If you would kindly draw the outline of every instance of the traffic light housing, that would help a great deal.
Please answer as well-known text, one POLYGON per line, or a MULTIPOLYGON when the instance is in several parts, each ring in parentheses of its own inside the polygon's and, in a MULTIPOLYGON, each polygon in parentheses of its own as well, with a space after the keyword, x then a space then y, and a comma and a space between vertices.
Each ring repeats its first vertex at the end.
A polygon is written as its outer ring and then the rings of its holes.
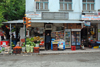
POLYGON ((30 23, 32 22, 28 20, 31 20, 31 18, 23 17, 23 24, 25 24, 27 29, 29 27, 32 25, 30 23))
POLYGON ((26 24, 26 21, 27 17, 23 17, 23 24, 26 24))
POLYGON ((31 20, 31 18, 27 18, 26 21, 26 28, 30 27, 32 25, 30 23, 32 22, 28 20, 31 20))

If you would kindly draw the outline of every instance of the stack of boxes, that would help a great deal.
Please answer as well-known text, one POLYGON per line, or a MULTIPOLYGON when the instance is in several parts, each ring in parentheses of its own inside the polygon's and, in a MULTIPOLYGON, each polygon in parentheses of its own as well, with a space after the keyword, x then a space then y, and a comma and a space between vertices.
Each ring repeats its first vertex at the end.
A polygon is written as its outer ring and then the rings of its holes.
POLYGON ((20 54, 22 50, 22 48, 18 46, 13 48, 13 53, 16 54, 20 54))
POLYGON ((65 24, 63 25, 67 28, 64 29, 81 29, 81 25, 79 25, 75 23, 70 23, 69 24, 65 24))
POLYGON ((58 50, 58 44, 53 44, 53 50, 56 51, 58 50))
POLYGON ((34 53, 39 53, 39 47, 34 47, 34 53))
POLYGON ((9 54, 11 50, 10 46, 6 46, 8 47, 5 47, 4 54, 9 54))

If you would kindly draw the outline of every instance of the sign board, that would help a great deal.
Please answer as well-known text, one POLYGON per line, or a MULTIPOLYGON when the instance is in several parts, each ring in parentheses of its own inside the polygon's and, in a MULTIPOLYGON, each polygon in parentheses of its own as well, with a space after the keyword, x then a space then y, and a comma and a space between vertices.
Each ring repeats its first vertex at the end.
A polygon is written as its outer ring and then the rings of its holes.
POLYGON ((35 0, 36 2, 40 2, 40 0, 35 0))
POLYGON ((91 24, 91 22, 87 21, 85 21, 84 24, 86 26, 90 26, 91 24))
POLYGON ((100 29, 98 29, 99 34, 100 33, 100 29))
POLYGON ((100 20, 100 15, 82 15, 82 20, 100 20))
POLYGON ((28 13, 27 12, 26 17, 33 18, 41 18, 41 13, 39 12, 35 12, 37 13, 28 13))
POLYGON ((0 31, 0 36, 3 36, 3 32, 0 31))

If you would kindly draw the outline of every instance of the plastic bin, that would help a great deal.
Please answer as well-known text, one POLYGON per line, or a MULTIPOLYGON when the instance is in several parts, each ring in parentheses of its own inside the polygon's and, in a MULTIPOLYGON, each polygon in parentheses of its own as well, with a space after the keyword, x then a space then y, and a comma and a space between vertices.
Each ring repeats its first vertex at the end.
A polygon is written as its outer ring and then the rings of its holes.
POLYGON ((71 50, 74 51, 76 50, 76 46, 71 46, 71 50))

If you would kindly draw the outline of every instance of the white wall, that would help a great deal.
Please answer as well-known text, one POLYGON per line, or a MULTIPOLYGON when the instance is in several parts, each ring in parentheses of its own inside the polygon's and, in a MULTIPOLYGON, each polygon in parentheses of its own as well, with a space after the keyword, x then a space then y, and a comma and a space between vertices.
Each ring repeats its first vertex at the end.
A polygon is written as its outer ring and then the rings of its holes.
POLYGON ((95 0, 95 9, 97 12, 99 8, 100 10, 100 0, 95 0))
POLYGON ((52 12, 58 12, 59 10, 59 0, 49 0, 49 11, 52 12))
POLYGON ((81 14, 83 13, 79 12, 69 12, 69 20, 81 20, 81 14))
POLYGON ((82 12, 82 0, 72 0, 72 8, 74 12, 82 12))
POLYGON ((29 12, 34 10, 34 0, 26 0, 26 12, 29 12))

